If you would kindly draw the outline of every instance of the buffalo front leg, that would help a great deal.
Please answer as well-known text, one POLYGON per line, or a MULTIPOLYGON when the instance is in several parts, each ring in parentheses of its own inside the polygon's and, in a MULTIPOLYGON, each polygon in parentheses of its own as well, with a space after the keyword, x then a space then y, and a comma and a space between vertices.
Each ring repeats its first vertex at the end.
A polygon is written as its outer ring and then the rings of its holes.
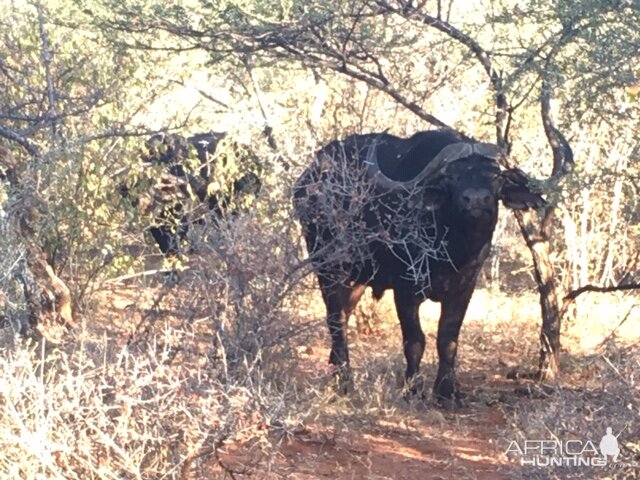
POLYGON ((331 339, 331 350, 328 362, 337 368, 338 390, 341 394, 345 394, 350 390, 352 385, 349 361, 347 330, 347 321, 365 290, 365 286, 361 285, 350 287, 320 278, 321 289, 327 312, 327 323, 331 339))
POLYGON ((438 327, 437 342, 437 347, 439 359, 439 366, 434 388, 435 397, 441 401, 460 400, 461 396, 457 388, 455 373, 455 363, 457 352, 459 332, 473 291, 472 288, 460 295, 449 295, 447 299, 443 300, 441 306, 441 314, 438 327))
POLYGON ((405 376, 408 385, 411 385, 411 393, 418 393, 422 390, 422 386, 416 380, 425 347, 425 336, 420 325, 419 312, 419 308, 421 301, 416 298, 416 296, 406 290, 400 287, 394 289, 394 296, 395 304, 401 327, 403 339, 403 347, 407 365, 405 376))

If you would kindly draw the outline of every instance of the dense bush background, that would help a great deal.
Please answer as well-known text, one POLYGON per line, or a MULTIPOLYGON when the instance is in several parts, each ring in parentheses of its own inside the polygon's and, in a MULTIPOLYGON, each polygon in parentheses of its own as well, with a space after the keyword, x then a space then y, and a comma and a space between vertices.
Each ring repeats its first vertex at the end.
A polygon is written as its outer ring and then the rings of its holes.
MULTIPOLYGON (((519 2, 497 1, 412 3, 362 0, 305 2, 270 0, 186 1, 171 5, 153 1, 118 2, 95 0, 89 2, 0 0, 0 139, 3 175, 17 171, 19 181, 1 186, 0 284, 1 358, 0 475, 7 478, 200 478, 278 472, 277 449, 311 427, 339 438, 342 430, 358 433, 366 423, 416 418, 418 435, 429 436, 434 423, 449 429, 459 420, 425 417, 420 406, 404 404, 395 374, 401 364, 399 340, 383 350, 374 340, 360 340, 354 356, 371 358, 355 370, 362 389, 351 402, 333 398, 330 375, 318 370, 325 361, 322 313, 291 206, 291 185, 322 144, 355 133, 387 130, 403 136, 444 123, 484 141, 496 141, 496 87, 469 46, 426 21, 430 17, 451 24, 489 52, 508 106, 511 161, 539 181, 556 207, 550 249, 559 295, 584 285, 613 286, 637 280, 640 236, 638 178, 640 41, 638 1, 519 2), (261 159, 263 191, 246 213, 193 227, 189 233, 190 253, 172 264, 160 257, 144 229, 153 221, 117 194, 122 181, 153 181, 154 172, 142 168, 145 139, 158 130, 183 134, 222 130, 261 159), (15 334, 33 322, 34 255, 46 260, 53 273, 68 286, 76 328, 72 333, 52 321, 26 338, 15 334), (553 160, 540 115, 540 96, 546 86, 552 89, 552 117, 573 147, 576 162, 570 174, 550 178, 553 160), (161 271, 171 267, 178 270, 169 279, 161 271)), ((638 322, 637 295, 580 296, 564 324, 565 377, 542 390, 546 408, 534 400, 504 401, 503 438, 600 434, 591 427, 616 420, 616 431, 627 425, 624 458, 638 460, 638 322)), ((492 256, 486 263, 476 307, 470 311, 470 346, 463 352, 462 371, 499 370, 536 361, 539 314, 529 254, 512 214, 502 211, 492 256)), ((490 406, 502 398, 489 377, 468 380, 469 385, 493 384, 475 399, 490 406)), ((240 160, 218 174, 222 189, 243 166, 240 160)), ((397 335, 393 320, 376 322, 387 337, 397 335)), ((390 314, 386 298, 376 315, 390 314)))

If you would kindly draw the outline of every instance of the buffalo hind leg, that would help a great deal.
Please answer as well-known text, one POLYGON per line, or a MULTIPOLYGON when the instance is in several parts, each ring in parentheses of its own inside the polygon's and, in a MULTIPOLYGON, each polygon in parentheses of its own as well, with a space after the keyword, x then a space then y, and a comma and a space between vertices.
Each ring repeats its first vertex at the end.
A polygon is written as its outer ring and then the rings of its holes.
POLYGON ((327 322, 332 344, 329 360, 330 364, 334 365, 337 369, 338 391, 342 394, 348 393, 352 385, 349 361, 347 330, 347 321, 352 312, 366 288, 363 284, 349 287, 324 278, 320 276, 320 285, 327 312, 327 322))
POLYGON ((463 406, 462 397, 457 386, 455 374, 455 363, 457 352, 459 332, 474 288, 471 288, 461 294, 457 295, 449 295, 441 304, 441 314, 438 327, 437 340, 437 347, 439 359, 439 366, 434 388, 435 397, 444 405, 463 406))
POLYGON ((417 377, 425 347, 425 337, 420 324, 419 313, 419 309, 421 302, 416 296, 401 287, 396 287, 394 290, 394 296, 395 304, 401 327, 403 339, 403 347, 407 366, 405 374, 405 378, 411 394, 422 394, 423 388, 421 381, 417 377))
POLYGON ((178 255, 178 247, 173 234, 169 227, 162 225, 160 226, 150 227, 149 231, 161 251, 164 256, 178 255))

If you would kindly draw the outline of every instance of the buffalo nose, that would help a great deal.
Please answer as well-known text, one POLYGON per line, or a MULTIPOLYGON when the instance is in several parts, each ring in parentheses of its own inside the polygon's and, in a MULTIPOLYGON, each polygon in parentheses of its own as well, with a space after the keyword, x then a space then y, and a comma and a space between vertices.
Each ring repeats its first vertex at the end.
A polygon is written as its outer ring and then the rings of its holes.
POLYGON ((468 209, 485 209, 491 205, 491 195, 488 189, 480 188, 479 189, 473 188, 467 188, 462 193, 462 202, 464 207, 468 209))

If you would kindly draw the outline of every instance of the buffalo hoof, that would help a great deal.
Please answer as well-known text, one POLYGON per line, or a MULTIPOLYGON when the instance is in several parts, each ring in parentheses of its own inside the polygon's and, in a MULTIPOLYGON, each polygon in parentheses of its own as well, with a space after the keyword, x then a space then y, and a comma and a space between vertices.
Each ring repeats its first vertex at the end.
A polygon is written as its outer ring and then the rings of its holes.
POLYGON ((434 386, 434 395, 436 400, 441 407, 447 409, 465 408, 467 405, 465 401, 465 395, 460 390, 456 382, 448 378, 444 378, 436 383, 434 386))
POLYGON ((441 408, 445 410, 454 410, 463 409, 468 407, 464 394, 459 391, 454 393, 453 397, 445 397, 435 394, 436 401, 441 408))
POLYGON ((415 399, 421 399, 423 400, 427 398, 425 383, 422 377, 417 376, 411 379, 405 381, 404 390, 404 396, 405 400, 409 401, 415 399))
POLYGON ((354 387, 352 375, 351 371, 349 367, 344 366, 342 367, 338 367, 334 373, 334 386, 335 392, 339 395, 344 396, 349 395, 353 393, 354 387))

